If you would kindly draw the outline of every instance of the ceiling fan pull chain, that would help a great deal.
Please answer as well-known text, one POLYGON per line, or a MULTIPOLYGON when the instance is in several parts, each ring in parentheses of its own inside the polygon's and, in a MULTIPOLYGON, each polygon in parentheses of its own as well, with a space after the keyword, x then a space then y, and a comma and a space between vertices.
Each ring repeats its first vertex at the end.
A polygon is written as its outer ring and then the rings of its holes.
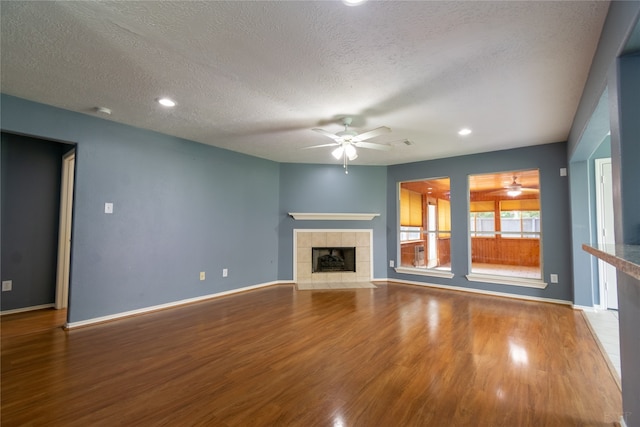
POLYGON ((345 152, 343 154, 343 167, 345 170, 345 174, 348 174, 348 157, 345 150, 345 152))

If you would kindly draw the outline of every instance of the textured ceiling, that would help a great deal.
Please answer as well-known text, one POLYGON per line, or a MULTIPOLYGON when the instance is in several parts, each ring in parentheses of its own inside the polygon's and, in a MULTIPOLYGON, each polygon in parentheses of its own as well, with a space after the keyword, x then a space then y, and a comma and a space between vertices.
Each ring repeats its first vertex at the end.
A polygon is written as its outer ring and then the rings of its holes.
POLYGON ((335 163, 329 148, 305 150, 301 148, 332 141, 310 129, 318 126, 332 132, 342 131, 338 117, 352 115, 355 130, 360 131, 389 125, 393 131, 371 141, 395 146, 388 152, 359 149, 360 156, 353 164, 387 165, 566 140, 588 73, 608 7, 608 1, 444 2, 370 2, 351 8, 338 1, 262 2, 66 2, 2 1, 1 6, 1 88, 4 93, 92 115, 96 106, 112 108, 111 120, 281 162, 335 163), (179 105, 170 111, 154 102, 160 96, 172 96, 179 105), (471 136, 461 137, 456 132, 465 125, 473 129, 471 136))

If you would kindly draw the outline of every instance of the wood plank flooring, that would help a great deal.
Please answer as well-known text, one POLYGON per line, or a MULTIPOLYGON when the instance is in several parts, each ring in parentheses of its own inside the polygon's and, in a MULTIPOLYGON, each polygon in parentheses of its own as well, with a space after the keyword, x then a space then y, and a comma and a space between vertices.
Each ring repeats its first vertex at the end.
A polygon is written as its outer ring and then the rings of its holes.
MULTIPOLYGON (((581 313, 563 306, 395 284, 378 284, 376 289, 325 291, 296 291, 293 285, 277 286, 66 332, 59 327, 25 329, 25 314, 2 316, 1 383, 1 426, 33 425, 76 426, 164 426, 614 426, 622 411, 620 393, 581 313)), ((31 314, 37 326, 45 315, 31 314)))

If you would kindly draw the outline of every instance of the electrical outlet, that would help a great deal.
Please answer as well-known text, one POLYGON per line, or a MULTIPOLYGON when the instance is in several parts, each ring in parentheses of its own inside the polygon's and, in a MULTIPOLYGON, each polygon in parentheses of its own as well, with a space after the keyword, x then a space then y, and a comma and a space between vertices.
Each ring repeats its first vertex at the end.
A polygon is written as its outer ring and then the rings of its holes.
POLYGON ((394 260, 390 260, 389 263, 389 267, 393 268, 395 265, 395 264, 394 260))
POLYGON ((558 283, 558 274, 550 274, 550 282, 553 283, 558 283))
POLYGON ((12 281, 10 280, 5 280, 7 281, 2 281, 2 291, 11 291, 12 289, 12 281))
POLYGON ((206 276, 204 271, 200 272, 200 281, 204 281, 206 276))
POLYGON ((222 272, 222 277, 228 277, 228 269, 226 268, 224 268, 222 272))

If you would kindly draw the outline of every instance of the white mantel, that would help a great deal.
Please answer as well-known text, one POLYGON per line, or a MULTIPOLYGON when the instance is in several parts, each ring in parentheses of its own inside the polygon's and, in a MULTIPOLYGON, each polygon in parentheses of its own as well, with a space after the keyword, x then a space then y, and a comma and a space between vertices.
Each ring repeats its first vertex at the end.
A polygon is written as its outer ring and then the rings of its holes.
POLYGON ((370 220, 381 215, 378 213, 293 213, 291 212, 288 214, 296 220, 370 220))

